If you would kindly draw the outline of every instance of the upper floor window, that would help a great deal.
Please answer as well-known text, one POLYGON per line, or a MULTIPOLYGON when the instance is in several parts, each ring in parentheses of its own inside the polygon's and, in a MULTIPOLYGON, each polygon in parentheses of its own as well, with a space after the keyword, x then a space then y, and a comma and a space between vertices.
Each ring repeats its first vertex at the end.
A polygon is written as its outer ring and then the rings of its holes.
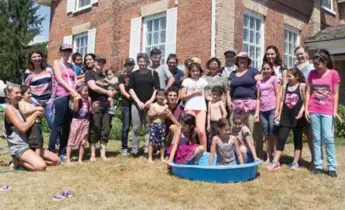
POLYGON ((264 30, 263 32, 264 26, 263 28, 264 21, 263 17, 251 12, 245 12, 244 16, 243 29, 243 50, 247 52, 253 61, 252 64, 253 67, 259 68, 261 64, 263 52, 263 37, 264 30))
POLYGON ((285 63, 288 68, 292 68, 296 63, 297 59, 296 61, 295 53, 294 51, 299 44, 299 32, 298 30, 288 26, 286 26, 284 32, 285 32, 284 45, 284 53, 285 63))
POLYGON ((165 63, 166 41, 167 32, 166 34, 167 27, 166 20, 166 14, 162 14, 160 15, 156 15, 148 17, 144 19, 143 36, 143 48, 146 53, 150 54, 150 52, 153 48, 157 48, 161 50, 162 53, 161 58, 161 63, 163 64, 165 63))
POLYGON ((78 9, 92 5, 91 4, 91 0, 77 0, 77 2, 76 7, 77 5, 76 9, 78 9))
POLYGON ((321 0, 321 5, 322 9, 323 9, 330 13, 334 15, 336 15, 336 14, 333 7, 333 0, 321 0))

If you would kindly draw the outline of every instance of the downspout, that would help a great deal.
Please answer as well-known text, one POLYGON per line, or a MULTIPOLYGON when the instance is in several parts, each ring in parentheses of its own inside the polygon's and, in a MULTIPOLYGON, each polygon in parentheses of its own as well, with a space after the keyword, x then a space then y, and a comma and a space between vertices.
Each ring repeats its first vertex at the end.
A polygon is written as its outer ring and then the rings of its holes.
POLYGON ((211 57, 215 57, 216 38, 216 0, 212 0, 211 18, 211 57))

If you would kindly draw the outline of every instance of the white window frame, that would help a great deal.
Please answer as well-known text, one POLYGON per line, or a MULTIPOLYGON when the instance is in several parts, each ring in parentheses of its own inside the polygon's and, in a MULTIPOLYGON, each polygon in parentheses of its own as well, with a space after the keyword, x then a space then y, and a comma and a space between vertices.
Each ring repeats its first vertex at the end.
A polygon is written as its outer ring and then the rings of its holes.
MULTIPOLYGON (((299 47, 300 39, 300 30, 297 29, 288 25, 285 25, 284 30, 284 57, 285 63, 288 68, 292 68, 296 62, 295 50, 298 45, 299 47), (290 41, 290 33, 298 35, 296 37, 296 43, 294 43, 294 45, 291 50, 292 52, 293 53, 289 53, 285 46, 286 46, 285 33, 287 32, 289 33, 288 38, 290 41), (289 59, 290 57, 293 58, 293 62, 294 63, 290 64, 289 59), (287 56, 287 60, 286 58, 287 56)), ((288 45, 289 44, 291 43, 288 41, 288 45)))
MULTIPOLYGON (((156 19, 161 19, 159 18, 165 17, 165 33, 164 52, 164 54, 162 54, 161 63, 162 64, 166 63, 165 62, 165 58, 168 56, 166 55, 167 49, 167 31, 168 26, 167 17, 167 13, 165 12, 160 14, 144 17, 143 20, 143 28, 142 45, 142 51, 146 52, 147 45, 146 35, 147 33, 147 24, 148 22, 156 19)), ((151 43, 151 49, 153 49, 152 46, 153 46, 151 43)), ((157 44, 160 45, 162 45, 162 43, 157 44)), ((150 52, 148 52, 146 53, 150 54, 150 52)), ((150 41, 153 42, 153 39, 150 41)), ((158 47, 157 47, 158 49, 160 48, 158 47)))
POLYGON ((84 57, 88 52, 89 48, 88 43, 89 36, 88 38, 88 32, 82 32, 84 33, 77 34, 73 36, 73 52, 78 52, 77 40, 78 38, 82 38, 86 37, 87 38, 86 41, 86 46, 82 46, 84 47, 84 53, 79 53, 82 54, 82 58, 84 58, 84 57))
POLYGON ((334 15, 336 15, 336 12, 334 10, 334 4, 333 0, 321 0, 321 8, 326 11, 334 15), (330 1, 330 6, 331 6, 330 8, 324 5, 323 2, 324 1, 330 1))
MULTIPOLYGON (((243 26, 242 24, 243 32, 246 27, 249 31, 248 36, 249 41, 245 41, 244 38, 244 34, 243 36, 242 45, 244 51, 244 45, 247 44, 249 48, 248 49, 248 53, 250 57, 250 46, 259 47, 261 48, 259 57, 255 52, 255 57, 251 57, 252 61, 251 67, 261 68, 260 67, 262 63, 262 59, 264 55, 264 40, 265 36, 264 31, 264 20, 265 22, 264 16, 261 15, 249 10, 245 10, 244 14, 243 15, 243 26), (261 33, 260 42, 258 45, 256 43, 254 44, 250 42, 250 25, 248 29, 244 24, 244 21, 245 15, 252 17, 261 21, 261 25, 259 33, 260 35, 261 33), (255 59, 257 63, 256 64, 258 65, 255 65, 255 59)), ((256 41, 256 36, 255 34, 254 41, 256 41)))

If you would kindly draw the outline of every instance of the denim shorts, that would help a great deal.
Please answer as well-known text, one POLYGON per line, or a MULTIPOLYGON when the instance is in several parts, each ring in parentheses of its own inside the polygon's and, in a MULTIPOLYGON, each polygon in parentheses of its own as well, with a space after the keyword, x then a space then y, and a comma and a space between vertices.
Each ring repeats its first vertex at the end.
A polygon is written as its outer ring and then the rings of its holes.
POLYGON ((276 126, 274 124, 274 119, 275 109, 273 110, 262 112, 260 112, 260 121, 263 128, 263 132, 265 136, 271 136, 276 135, 276 126))
POLYGON ((29 150, 29 147, 21 147, 21 148, 15 151, 16 152, 12 155, 12 159, 13 158, 19 161, 22 155, 28 150, 29 150))

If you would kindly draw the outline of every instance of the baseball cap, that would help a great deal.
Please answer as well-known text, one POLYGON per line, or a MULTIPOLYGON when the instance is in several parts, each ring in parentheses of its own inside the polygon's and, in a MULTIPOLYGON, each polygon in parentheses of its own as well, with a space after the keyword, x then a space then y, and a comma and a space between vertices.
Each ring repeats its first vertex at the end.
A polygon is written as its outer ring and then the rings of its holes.
POLYGON ((64 43, 64 45, 63 43, 60 47, 60 52, 63 51, 72 51, 72 45, 64 43))
POLYGON ((95 61, 104 61, 102 62, 106 63, 106 58, 103 56, 96 56, 95 61))
POLYGON ((236 54, 237 54, 235 50, 231 49, 230 49, 224 52, 224 55, 228 54, 226 53, 231 53, 236 56, 236 54))
POLYGON ((135 60, 133 58, 129 57, 127 58, 126 58, 124 66, 129 65, 135 65, 135 60))

